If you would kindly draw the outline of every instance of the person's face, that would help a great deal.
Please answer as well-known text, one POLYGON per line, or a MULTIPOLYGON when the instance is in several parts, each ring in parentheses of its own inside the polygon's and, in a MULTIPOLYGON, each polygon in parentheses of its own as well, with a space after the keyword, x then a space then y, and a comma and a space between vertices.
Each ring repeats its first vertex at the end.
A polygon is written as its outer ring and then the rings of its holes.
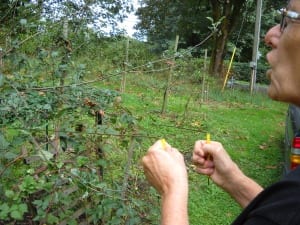
MULTIPOLYGON (((269 63, 271 68, 267 71, 267 75, 271 81, 268 90, 268 94, 272 99, 296 104, 296 105, 300 105, 300 20, 295 20, 287 19, 287 26, 282 30, 280 30, 280 25, 277 25, 271 28, 267 33, 265 39, 266 44, 272 48, 270 52, 267 55, 267 60, 269 63)), ((300 0, 291 0, 287 7, 287 11, 288 10, 300 13, 300 0)))

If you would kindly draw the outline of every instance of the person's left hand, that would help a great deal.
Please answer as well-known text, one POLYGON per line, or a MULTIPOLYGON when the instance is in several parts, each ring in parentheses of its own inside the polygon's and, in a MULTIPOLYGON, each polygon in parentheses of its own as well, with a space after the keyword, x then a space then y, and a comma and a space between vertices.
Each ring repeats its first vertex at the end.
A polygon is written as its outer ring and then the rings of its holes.
POLYGON ((146 155, 142 159, 142 163, 144 170, 146 176, 151 185, 162 195, 167 194, 174 191, 186 191, 188 186, 187 182, 187 172, 186 167, 183 156, 177 149, 173 148, 168 144, 164 147, 161 141, 156 141, 149 149, 146 155))

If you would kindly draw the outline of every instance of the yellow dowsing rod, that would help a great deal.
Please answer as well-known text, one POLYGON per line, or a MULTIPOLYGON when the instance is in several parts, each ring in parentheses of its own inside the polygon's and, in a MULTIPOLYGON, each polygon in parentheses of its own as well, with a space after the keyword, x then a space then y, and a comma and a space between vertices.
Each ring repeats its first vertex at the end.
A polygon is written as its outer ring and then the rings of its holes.
POLYGON ((210 138, 210 133, 207 133, 206 136, 206 143, 210 143, 211 139, 210 138))
MULTIPOLYGON (((209 144, 211 140, 210 137, 210 133, 207 133, 206 136, 206 143, 209 144)), ((211 156, 212 155, 208 154, 207 159, 210 160, 211 160, 211 156)), ((207 181, 209 186, 210 182, 210 176, 208 176, 208 180, 207 181)))
POLYGON ((235 46, 233 51, 229 65, 228 70, 226 74, 225 79, 223 85, 222 91, 224 91, 227 81, 229 75, 232 65, 233 61, 236 51, 236 46, 235 46))
POLYGON ((167 143, 165 139, 162 139, 160 140, 163 150, 166 150, 167 148, 167 143))

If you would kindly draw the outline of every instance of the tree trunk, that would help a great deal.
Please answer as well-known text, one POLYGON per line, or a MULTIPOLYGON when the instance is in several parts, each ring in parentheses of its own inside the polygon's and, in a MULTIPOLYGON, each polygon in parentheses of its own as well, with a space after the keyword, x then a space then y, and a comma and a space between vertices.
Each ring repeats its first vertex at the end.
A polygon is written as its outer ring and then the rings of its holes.
POLYGON ((209 74, 221 78, 223 74, 223 62, 226 51, 226 46, 229 36, 232 31, 235 24, 236 24, 237 18, 242 15, 243 5, 247 0, 226 0, 222 1, 218 0, 210 0, 213 12, 213 18, 215 23, 221 20, 223 21, 221 23, 218 28, 220 31, 215 36, 214 40, 214 44, 211 56, 209 68, 209 74), (222 16, 224 19, 222 20, 222 16))
POLYGON ((221 33, 223 34, 217 38, 216 38, 210 61, 209 74, 211 74, 213 75, 221 78, 223 74, 223 62, 226 45, 228 37, 228 33, 226 31, 225 33, 221 33))

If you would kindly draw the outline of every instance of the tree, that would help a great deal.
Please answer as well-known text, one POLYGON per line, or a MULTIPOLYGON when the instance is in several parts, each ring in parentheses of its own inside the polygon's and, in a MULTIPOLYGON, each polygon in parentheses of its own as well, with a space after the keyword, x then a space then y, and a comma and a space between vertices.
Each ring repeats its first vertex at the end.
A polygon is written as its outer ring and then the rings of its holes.
MULTIPOLYGON (((248 55, 243 60, 249 61, 251 60, 252 48, 253 43, 254 31, 256 4, 255 0, 251 1, 235 0, 211 0, 212 10, 212 14, 214 21, 217 21, 224 17, 220 26, 220 33, 214 37, 214 44, 211 56, 210 68, 209 69, 210 74, 219 75, 220 77, 223 73, 223 61, 226 51, 226 45, 230 39, 240 38, 240 45, 244 50, 243 54, 248 55), (242 34, 236 32, 240 37, 232 35, 235 30, 244 29, 242 34), (245 25, 240 23, 245 22, 245 25)), ((263 13, 262 27, 261 32, 262 35, 267 32, 268 29, 275 24, 274 18, 276 13, 276 9, 279 9, 285 1, 267 1, 269 0, 263 2, 263 9, 267 9, 263 13)), ((266 49, 262 44, 261 49, 266 49)))
POLYGON ((223 65, 224 53, 226 49, 226 44, 230 35, 234 28, 241 14, 242 14, 243 6, 246 1, 236 0, 230 0, 223 1, 219 0, 205 1, 188 0, 182 1, 167 1, 147 0, 143 2, 142 6, 137 13, 141 20, 137 27, 148 37, 150 41, 163 40, 173 40, 176 34, 180 35, 181 39, 181 44, 188 46, 194 45, 200 42, 210 31, 208 27, 211 25, 207 17, 211 17, 214 23, 220 22, 219 32, 215 33, 212 44, 210 69, 210 73, 215 74, 221 74, 223 65))
POLYGON ((5 32, 4 36, 15 33, 18 34, 22 33, 22 29, 26 22, 31 23, 31 29, 33 26, 37 28, 41 21, 39 20, 47 20, 50 22, 56 22, 64 18, 66 18, 73 23, 74 26, 93 26, 95 30, 101 34, 105 33, 105 28, 110 27, 116 32, 123 32, 120 30, 114 29, 119 21, 122 21, 133 8, 131 1, 119 0, 86 0, 82 1, 70 0, 39 0, 35 1, 25 0, 16 0, 12 1, 6 0, 2 0, 0 7, 0 14, 1 12, 0 22, 1 30, 5 32))
POLYGON ((212 0, 210 1, 212 8, 212 17, 214 21, 221 21, 220 28, 220 32, 216 33, 214 37, 214 43, 211 58, 209 70, 210 74, 222 76, 223 72, 223 64, 224 54, 226 49, 226 45, 230 34, 235 26, 239 18, 243 11, 243 6, 246 1, 238 0, 222 0, 224 1, 216 0, 212 0))
MULTIPOLYGON (((254 33, 256 4, 255 0, 248 1, 244 0, 195 0, 171 1, 165 0, 161 1, 155 0, 146 0, 141 2, 141 6, 136 13, 141 22, 135 27, 140 31, 142 35, 147 36, 149 42, 157 43, 160 50, 164 50, 168 48, 168 42, 174 40, 175 35, 180 35, 180 41, 179 47, 187 47, 196 45, 204 39, 212 31, 208 28, 215 26, 218 22, 218 31, 213 38, 201 46, 194 55, 197 56, 202 49, 207 48, 211 57, 209 73, 221 78, 223 73, 224 66, 223 61, 227 56, 228 46, 236 45, 238 49, 237 55, 239 56, 239 60, 248 64, 251 59, 254 33)), ((262 22, 261 33, 264 34, 275 22, 274 18, 277 10, 286 4, 286 1, 277 1, 265 0, 263 6, 263 18, 262 22)), ((263 54, 266 50, 263 44, 261 45, 263 54)))
POLYGON ((168 45, 169 41, 173 41, 176 35, 180 35, 180 40, 179 47, 187 47, 198 43, 210 32, 208 28, 210 22, 205 18, 210 15, 207 9, 209 6, 208 0, 195 0, 171 1, 165 0, 161 1, 157 0, 145 0, 138 9, 136 14, 140 20, 136 27, 138 29, 142 36, 147 36, 148 41, 158 44, 158 49, 163 50, 168 49, 168 45))

